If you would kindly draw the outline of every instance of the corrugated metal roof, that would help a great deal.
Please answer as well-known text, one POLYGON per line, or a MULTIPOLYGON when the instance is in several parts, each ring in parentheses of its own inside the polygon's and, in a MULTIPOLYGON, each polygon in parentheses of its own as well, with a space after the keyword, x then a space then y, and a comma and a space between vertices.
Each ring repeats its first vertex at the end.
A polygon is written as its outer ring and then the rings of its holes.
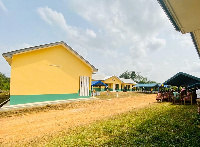
POLYGON ((12 58, 13 55, 16 54, 24 53, 26 52, 33 51, 49 47, 60 45, 62 45, 68 49, 73 53, 79 58, 87 64, 93 69, 93 72, 97 72, 99 70, 97 69, 91 64, 80 55, 74 50, 63 41, 58 42, 52 43, 36 46, 22 49, 9 52, 5 53, 2 54, 5 59, 5 57, 12 58))
POLYGON ((103 80, 109 79, 110 78, 114 76, 105 76, 103 80))
POLYGON ((141 87, 142 89, 142 87, 146 88, 150 88, 157 87, 159 85, 156 83, 151 83, 147 84, 138 84, 133 87, 141 87))
POLYGON ((99 81, 99 80, 103 81, 104 80, 106 76, 98 74, 92 74, 92 80, 99 81))
POLYGON ((138 84, 135 82, 131 79, 118 78, 124 83, 134 84, 138 84))
MULTIPOLYGON (((113 77, 115 76, 106 76, 98 74, 93 74, 92 76, 92 80, 96 80, 94 81, 99 80, 104 81, 112 77, 113 77)), ((116 75, 115 77, 118 78, 120 80, 116 75)))

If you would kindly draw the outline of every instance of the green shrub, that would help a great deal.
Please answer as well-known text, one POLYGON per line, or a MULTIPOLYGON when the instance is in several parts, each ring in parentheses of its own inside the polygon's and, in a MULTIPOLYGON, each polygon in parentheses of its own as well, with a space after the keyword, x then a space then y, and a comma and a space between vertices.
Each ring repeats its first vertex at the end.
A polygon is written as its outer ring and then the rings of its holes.
POLYGON ((0 90, 10 90, 10 78, 6 77, 5 75, 0 72, 0 90))

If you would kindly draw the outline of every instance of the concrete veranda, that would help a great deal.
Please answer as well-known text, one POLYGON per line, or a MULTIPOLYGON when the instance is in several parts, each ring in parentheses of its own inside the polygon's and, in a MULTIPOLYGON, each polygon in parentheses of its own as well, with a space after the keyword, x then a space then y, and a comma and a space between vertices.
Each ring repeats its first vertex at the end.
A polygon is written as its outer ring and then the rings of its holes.
POLYGON ((99 98, 95 98, 91 97, 92 98, 84 98, 72 99, 64 100, 48 101, 42 102, 28 103, 24 104, 12 105, 7 104, 0 108, 0 111, 7 111, 15 109, 19 109, 33 107, 42 106, 54 104, 69 103, 79 101, 81 101, 94 100, 99 98))

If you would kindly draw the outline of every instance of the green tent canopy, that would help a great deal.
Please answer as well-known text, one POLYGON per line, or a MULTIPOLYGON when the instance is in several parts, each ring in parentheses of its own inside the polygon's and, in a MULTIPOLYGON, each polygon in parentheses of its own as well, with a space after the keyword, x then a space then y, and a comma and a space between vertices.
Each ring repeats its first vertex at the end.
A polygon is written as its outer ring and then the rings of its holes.
POLYGON ((179 86, 177 87, 182 86, 187 86, 192 85, 196 83, 200 83, 200 78, 187 74, 187 73, 180 72, 178 73, 163 83, 164 84, 166 85, 179 86))

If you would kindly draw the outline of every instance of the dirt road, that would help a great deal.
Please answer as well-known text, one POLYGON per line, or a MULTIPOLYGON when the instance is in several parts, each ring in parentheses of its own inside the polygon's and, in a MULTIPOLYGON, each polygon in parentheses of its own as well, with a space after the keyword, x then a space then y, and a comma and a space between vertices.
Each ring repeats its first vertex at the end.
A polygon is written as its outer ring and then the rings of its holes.
POLYGON ((61 110, 50 110, 46 112, 40 112, 28 114, 20 116, 16 116, 0 118, 0 143, 4 144, 20 143, 26 142, 42 137, 46 135, 52 135, 75 126, 83 125, 118 114, 126 112, 134 109, 141 108, 151 104, 155 104, 156 102, 155 98, 155 94, 140 94, 139 96, 135 95, 124 98, 105 99, 93 100, 95 101, 78 102, 83 104, 79 105, 72 108, 68 108, 61 110))

